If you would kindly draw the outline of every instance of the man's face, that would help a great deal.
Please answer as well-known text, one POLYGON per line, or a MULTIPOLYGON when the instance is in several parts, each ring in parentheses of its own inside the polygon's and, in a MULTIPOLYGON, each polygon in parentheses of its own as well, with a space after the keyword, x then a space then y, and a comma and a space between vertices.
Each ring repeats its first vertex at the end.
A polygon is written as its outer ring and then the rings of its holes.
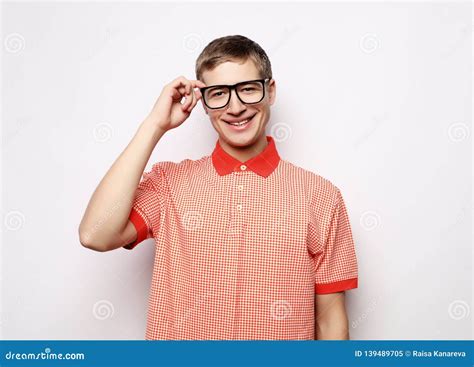
MULTIPOLYGON (((256 104, 245 104, 241 102, 235 93, 232 89, 230 101, 228 105, 220 109, 211 109, 207 108, 201 99, 202 104, 220 138, 230 145, 237 147, 245 147, 253 144, 260 138, 265 137, 265 128, 270 116, 270 106, 274 103, 276 91, 275 81, 273 79, 265 83, 265 96, 262 101, 256 104), (246 119, 250 119, 249 122, 242 126, 232 126, 230 122, 239 122, 246 119)), ((231 61, 222 63, 213 69, 204 71, 201 79, 207 86, 220 85, 231 85, 245 81, 260 79, 261 77, 253 61, 249 58, 246 62, 240 63, 231 61)))

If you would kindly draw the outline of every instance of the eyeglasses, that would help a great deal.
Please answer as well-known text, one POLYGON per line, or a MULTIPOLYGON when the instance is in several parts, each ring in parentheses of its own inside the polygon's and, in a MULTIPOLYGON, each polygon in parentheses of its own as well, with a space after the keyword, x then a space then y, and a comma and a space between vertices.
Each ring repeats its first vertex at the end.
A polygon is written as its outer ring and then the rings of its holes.
POLYGON ((265 83, 271 79, 271 77, 267 78, 240 82, 233 85, 217 85, 200 88, 204 103, 210 109, 221 109, 229 104, 231 96, 231 91, 235 90, 237 96, 240 101, 245 104, 255 104, 261 102, 265 95, 265 83))

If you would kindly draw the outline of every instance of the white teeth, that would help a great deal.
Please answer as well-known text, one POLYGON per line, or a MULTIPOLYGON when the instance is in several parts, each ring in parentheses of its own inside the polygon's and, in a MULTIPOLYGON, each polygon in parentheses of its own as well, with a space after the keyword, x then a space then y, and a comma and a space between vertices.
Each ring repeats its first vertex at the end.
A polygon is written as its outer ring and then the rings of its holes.
POLYGON ((238 126, 245 124, 248 120, 247 118, 246 120, 240 121, 242 122, 235 123, 231 123, 231 125, 238 126))
POLYGON ((234 126, 240 126, 248 122, 250 120, 248 119, 242 121, 241 122, 233 123, 228 123, 234 126))

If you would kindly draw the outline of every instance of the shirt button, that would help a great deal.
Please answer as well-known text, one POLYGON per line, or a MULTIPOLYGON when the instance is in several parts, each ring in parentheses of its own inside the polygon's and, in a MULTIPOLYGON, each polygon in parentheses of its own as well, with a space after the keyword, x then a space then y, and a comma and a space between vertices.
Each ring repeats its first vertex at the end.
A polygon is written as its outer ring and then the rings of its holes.
POLYGON ((242 191, 243 189, 243 185, 238 185, 237 187, 239 191, 242 191))
POLYGON ((238 211, 239 209, 239 212, 242 208, 242 205, 240 204, 239 203, 236 207, 238 211))
POLYGON ((246 168, 246 165, 241 165, 240 167, 242 171, 246 170, 247 166, 246 168))

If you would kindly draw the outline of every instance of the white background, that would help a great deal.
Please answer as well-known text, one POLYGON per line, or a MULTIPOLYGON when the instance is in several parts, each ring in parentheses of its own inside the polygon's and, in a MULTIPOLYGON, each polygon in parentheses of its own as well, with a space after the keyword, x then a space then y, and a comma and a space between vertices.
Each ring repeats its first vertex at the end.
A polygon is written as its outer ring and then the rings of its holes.
MULTIPOLYGON (((143 339, 154 252, 152 239, 145 241, 132 251, 121 249, 101 254, 81 247, 77 228, 93 190, 132 137, 165 85, 180 74, 194 79, 194 63, 201 50, 214 38, 232 34, 242 34, 258 42, 270 56, 278 93, 267 132, 275 137, 281 157, 331 180, 342 191, 350 217, 359 265, 359 288, 346 292, 351 339, 472 339, 472 164, 471 141, 472 15, 470 3, 374 3, 170 3, 94 2, 86 4, 68 2, 38 3, 3 3, 2 20, 2 217, 2 338, 7 339, 143 339)), ((154 162, 199 157, 210 154, 218 137, 199 104, 188 121, 162 138, 146 167, 148 171, 154 162)))

